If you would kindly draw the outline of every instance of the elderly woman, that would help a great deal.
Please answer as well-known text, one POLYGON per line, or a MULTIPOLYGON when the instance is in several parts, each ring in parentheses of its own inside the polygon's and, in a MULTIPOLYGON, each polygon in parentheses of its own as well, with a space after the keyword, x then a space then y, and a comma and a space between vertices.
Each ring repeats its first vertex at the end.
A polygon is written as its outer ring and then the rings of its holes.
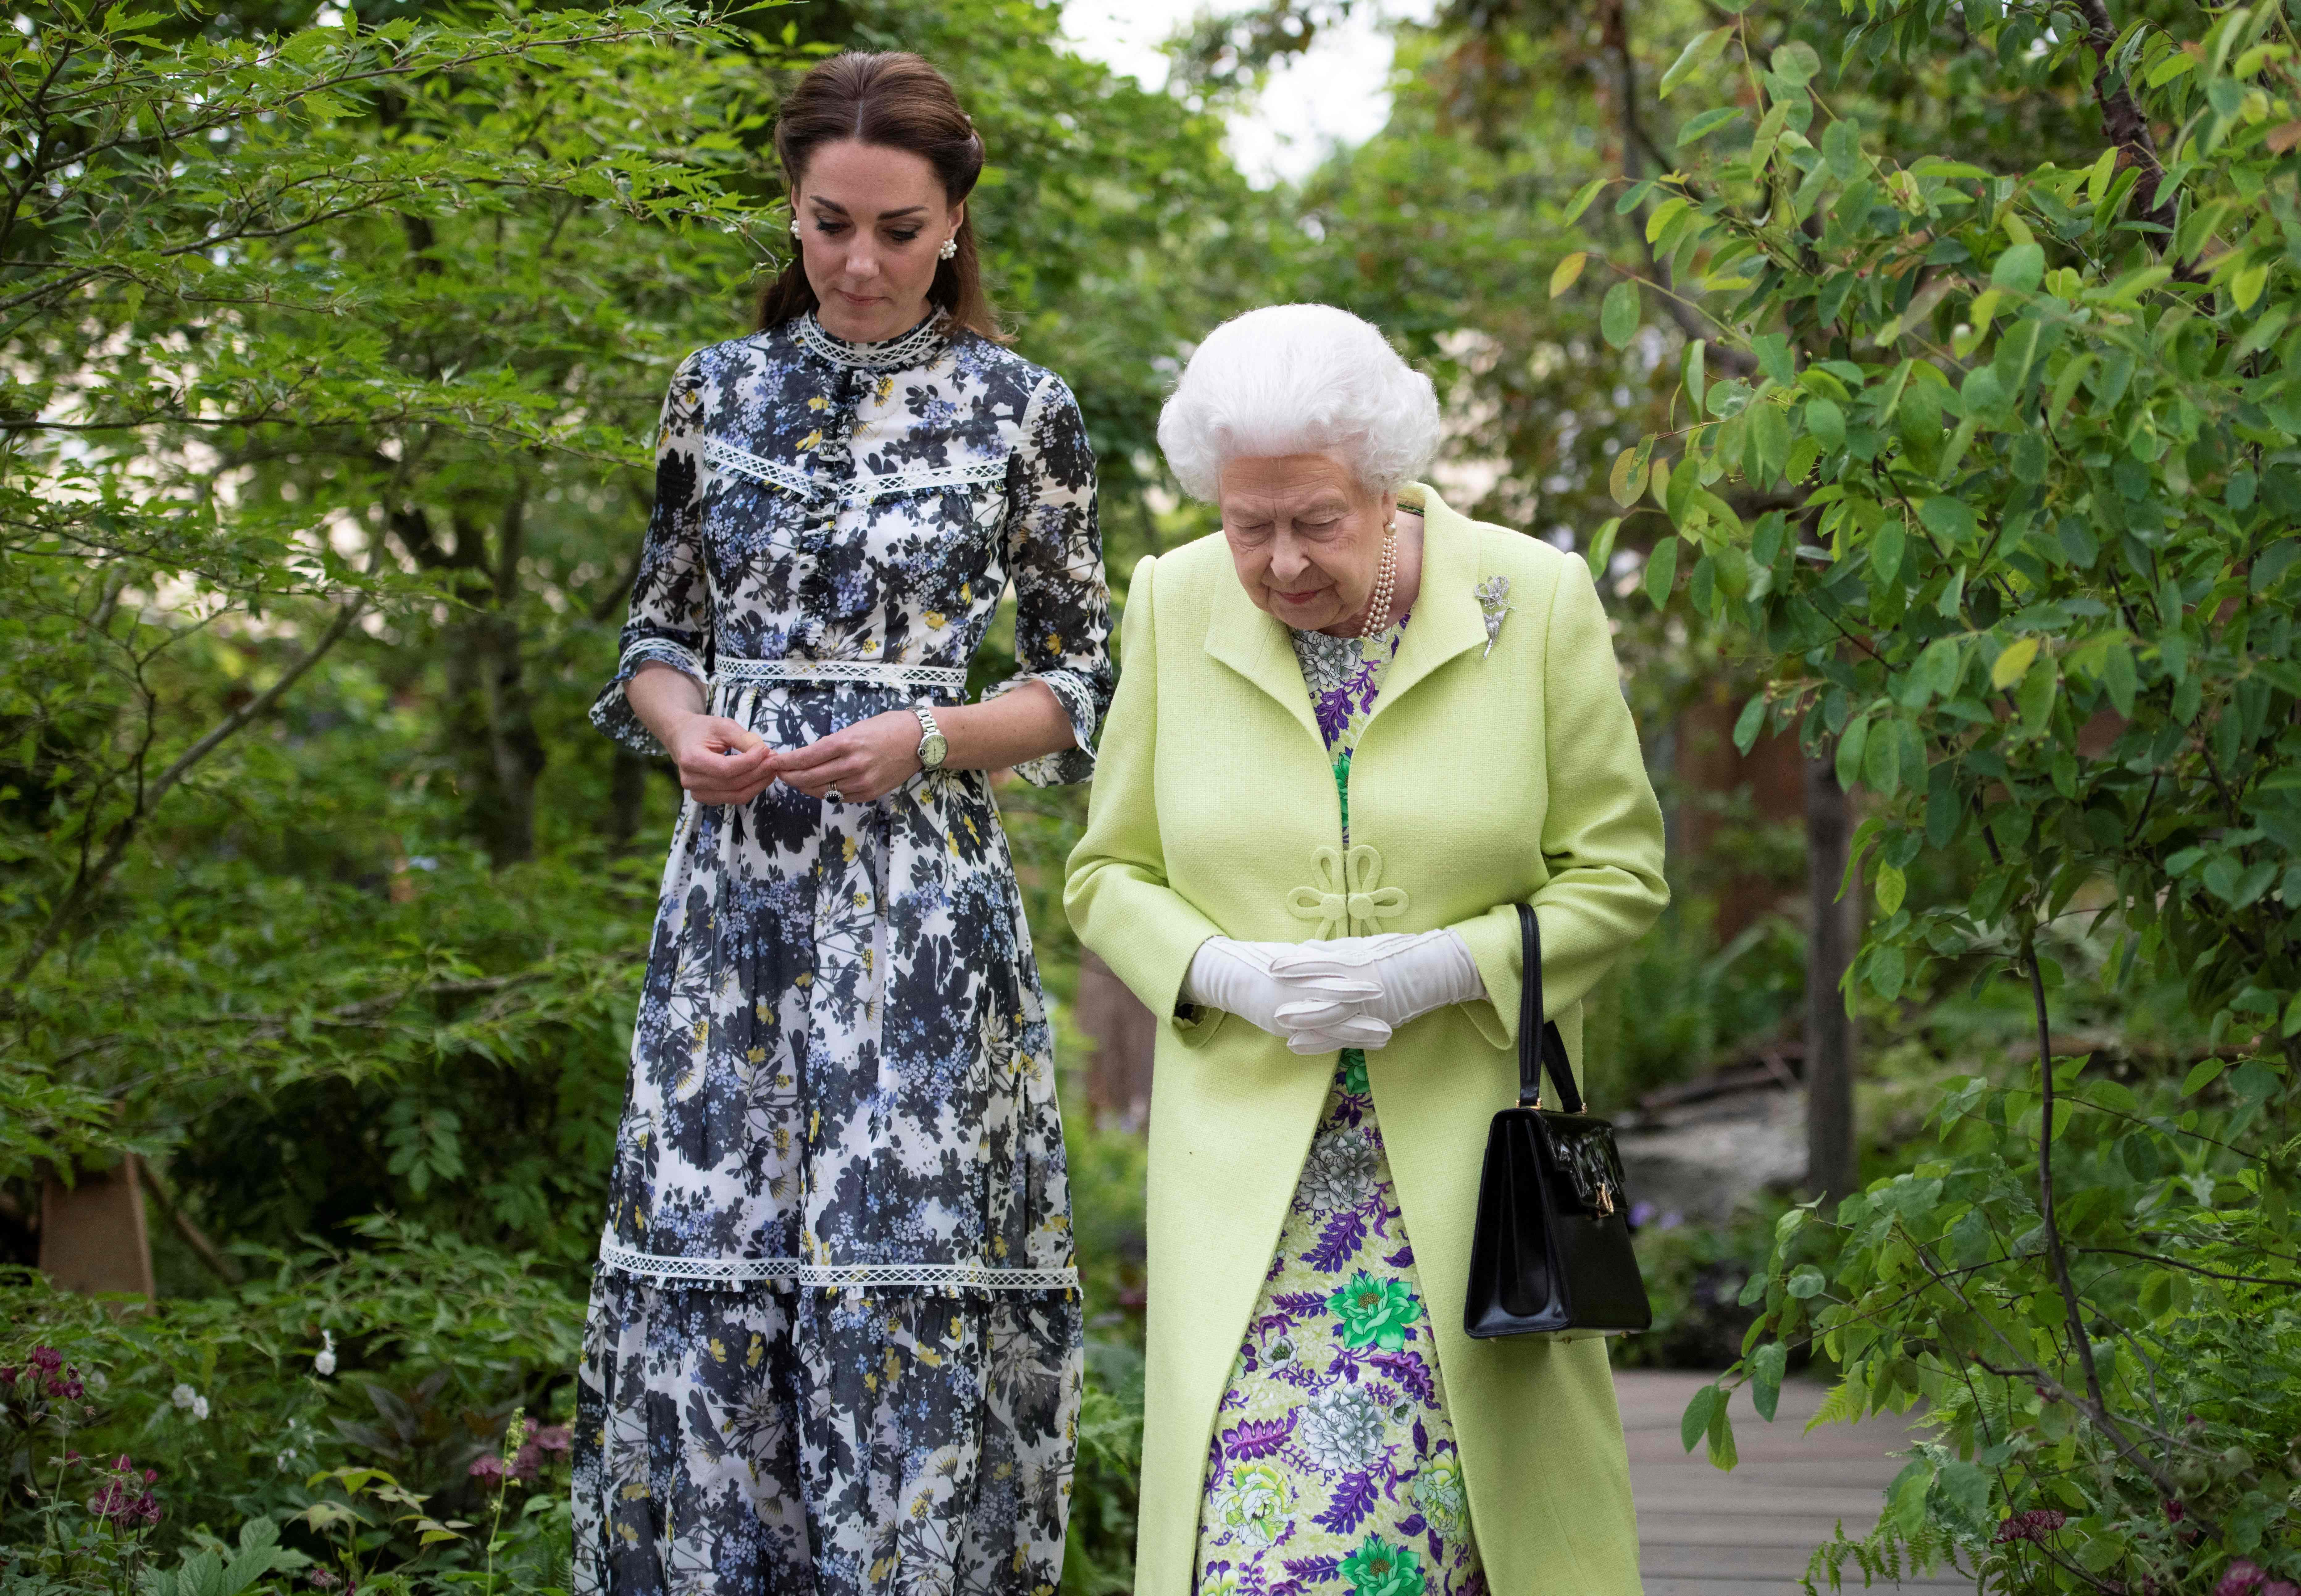
POLYGON ((1330 306, 1254 311, 1217 330, 1194 355, 1161 419, 1159 442, 1186 489, 1219 506, 1223 532, 1136 566, 1124 614, 1122 677, 1105 731, 1087 831, 1071 860, 1067 904, 1079 934, 1161 1018, 1150 1126, 1149 1365, 1137 1583, 1141 1596, 1276 1590, 1385 1595, 1611 1596, 1640 1589, 1625 1450, 1604 1342, 1593 1337, 1468 1339, 1461 1326, 1481 1155, 1491 1116, 1514 1102, 1521 946, 1516 905, 1530 902, 1541 925, 1546 1009, 1578 1057, 1582 997, 1665 905, 1661 821, 1619 682, 1607 621, 1585 563, 1532 538, 1466 519, 1414 480, 1440 436, 1435 394, 1368 324, 1330 306))

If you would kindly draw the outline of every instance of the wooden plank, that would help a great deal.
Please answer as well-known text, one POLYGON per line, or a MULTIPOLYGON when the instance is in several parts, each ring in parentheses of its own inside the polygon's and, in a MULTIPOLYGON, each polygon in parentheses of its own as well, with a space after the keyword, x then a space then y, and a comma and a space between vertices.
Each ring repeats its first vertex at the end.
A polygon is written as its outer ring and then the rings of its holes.
MULTIPOLYGON (((1679 1418, 1688 1400, 1711 1379, 1694 1372, 1630 1370, 1617 1375, 1639 1527, 1645 1596, 1795 1596, 1812 1552, 1840 1526, 1858 1536, 1875 1524, 1887 1486, 1903 1466, 1893 1454, 1909 1446, 1906 1422, 1889 1416, 1803 1432, 1827 1395, 1819 1383, 1800 1381, 1785 1385, 1773 1423, 1759 1419, 1743 1391, 1732 1400, 1739 1465, 1730 1472, 1711 1467, 1702 1447, 1688 1455, 1679 1438, 1679 1418)), ((1909 1591, 1970 1590, 1970 1581, 1937 1572, 1907 1580, 1898 1588, 1909 1591)))

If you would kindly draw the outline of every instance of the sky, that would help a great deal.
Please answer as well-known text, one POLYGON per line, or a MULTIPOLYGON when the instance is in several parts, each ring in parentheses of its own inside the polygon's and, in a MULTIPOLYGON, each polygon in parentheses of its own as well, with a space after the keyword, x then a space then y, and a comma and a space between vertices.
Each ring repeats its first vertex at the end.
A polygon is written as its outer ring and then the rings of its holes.
MULTIPOLYGON (((1309 49, 1276 70, 1255 104, 1231 118, 1230 144, 1233 155, 1251 180, 1262 185, 1308 175, 1335 142, 1360 143, 1380 130, 1391 106, 1387 81, 1393 54, 1383 17, 1427 18, 1434 8, 1430 0, 1385 0, 1355 7, 1348 23, 1321 32, 1309 49)), ((1205 0, 1066 0, 1063 30, 1083 54, 1098 59, 1155 88, 1166 83, 1167 63, 1159 46, 1208 6, 1205 0)))

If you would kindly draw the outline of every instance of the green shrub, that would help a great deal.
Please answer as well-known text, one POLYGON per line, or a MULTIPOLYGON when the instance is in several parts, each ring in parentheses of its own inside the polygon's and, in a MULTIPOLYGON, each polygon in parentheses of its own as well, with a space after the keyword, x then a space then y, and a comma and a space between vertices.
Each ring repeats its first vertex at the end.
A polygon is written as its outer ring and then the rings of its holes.
MULTIPOLYGON (((1930 0, 1846 0, 1845 64, 1887 62, 1947 90, 1981 72, 2007 95, 2089 96, 2113 140, 2079 164, 2010 171, 1875 146, 1857 88, 1824 97, 1817 50, 1738 13, 1689 43, 1665 88, 1730 70, 1739 101, 1693 117, 1679 134, 1687 164, 1624 193, 1708 338, 1689 340, 1678 369, 1686 425, 1625 453, 1616 489, 1669 528, 1644 566, 1648 597, 1736 630, 1773 663, 1736 735, 1792 728, 1866 796, 1857 839, 1878 911, 1850 982, 1887 1015, 1955 979, 2019 991, 2034 1061, 2010 1080, 1953 1080, 1912 1166, 1827 1210, 1791 1210, 1742 1300, 1758 1315, 1729 1383, 1751 1383, 1768 1417, 1792 1349, 1814 1344, 1843 1370, 1829 1416, 1926 1406, 1934 1435, 1896 1483, 1875 1532, 1825 1550, 1815 1579, 1951 1559, 1992 1590, 2246 1594, 2301 1580, 2301 1456, 2296 1456, 2292 1118, 2301 1076, 2300 671, 2290 661, 2301 585, 2300 255, 2301 85, 2288 21, 2269 4, 2114 24, 2100 5, 2010 10, 1930 0), (2148 1013, 2198 1058, 2180 1076, 2099 1068, 2086 1047, 2055 1047, 2085 988, 2063 958, 2097 938, 2111 1013, 2148 1013)), ((1689 1407, 1685 1436, 1734 1461, 1722 1387, 1689 1407)), ((1629 343, 1647 290, 1626 277, 1607 293, 1606 337, 1629 343)))

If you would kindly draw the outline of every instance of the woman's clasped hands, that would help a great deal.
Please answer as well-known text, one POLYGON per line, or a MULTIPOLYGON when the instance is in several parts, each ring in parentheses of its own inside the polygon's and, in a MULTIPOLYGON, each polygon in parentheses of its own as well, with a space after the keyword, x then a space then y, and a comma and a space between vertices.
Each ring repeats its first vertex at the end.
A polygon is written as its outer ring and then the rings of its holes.
POLYGON ((665 739, 684 789, 701 805, 746 805, 777 779, 812 797, 834 802, 870 803, 894 790, 919 770, 920 722, 912 712, 898 710, 868 717, 797 748, 777 751, 756 732, 731 718, 699 713, 682 718, 665 739))
POLYGON ((1201 943, 1189 969, 1184 991, 1192 1001, 1234 1014, 1285 1041, 1295 1054, 1312 1055, 1351 1048, 1372 1051, 1386 1045, 1399 1026, 1446 1005, 1485 997, 1485 985, 1466 943, 1451 930, 1300 943, 1243 941, 1218 936, 1201 943))

